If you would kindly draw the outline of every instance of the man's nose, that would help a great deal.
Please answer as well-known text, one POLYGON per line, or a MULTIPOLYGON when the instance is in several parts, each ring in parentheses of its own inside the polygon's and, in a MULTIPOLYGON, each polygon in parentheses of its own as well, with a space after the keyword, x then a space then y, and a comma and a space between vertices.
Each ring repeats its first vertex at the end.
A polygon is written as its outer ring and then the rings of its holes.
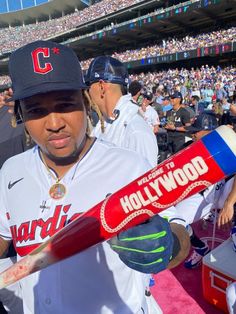
POLYGON ((51 113, 47 115, 46 119, 46 126, 47 130, 53 131, 55 132, 60 130, 64 128, 65 126, 65 122, 63 118, 61 113, 55 112, 51 112, 51 113))

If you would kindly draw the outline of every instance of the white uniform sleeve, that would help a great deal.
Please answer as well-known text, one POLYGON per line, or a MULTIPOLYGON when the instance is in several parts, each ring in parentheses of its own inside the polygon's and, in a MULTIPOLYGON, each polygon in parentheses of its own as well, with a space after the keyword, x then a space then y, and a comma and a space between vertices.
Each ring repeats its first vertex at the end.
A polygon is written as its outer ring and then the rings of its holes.
POLYGON ((0 213, 0 237, 1 237, 6 240, 11 240, 12 238, 8 221, 7 216, 7 212, 5 198, 5 190, 6 184, 4 181, 4 175, 2 169, 0 172, 0 213))
POLYGON ((204 200, 204 198, 201 194, 197 193, 187 198, 175 205, 176 210, 178 214, 178 216, 183 218, 185 222, 185 226, 194 222, 200 219, 202 215, 202 211, 198 208, 200 208, 200 206, 204 200))
POLYGON ((129 137, 129 142, 127 147, 131 150, 135 151, 148 160, 152 167, 154 167, 157 165, 158 151, 157 141, 154 134, 150 134, 145 132, 137 131, 132 133, 132 136, 129 137))
POLYGON ((160 125, 160 122, 158 113, 154 110, 153 109, 152 116, 152 124, 153 126, 158 125, 160 125))
POLYGON ((167 219, 169 223, 175 223, 183 225, 184 227, 186 226, 186 222, 181 213, 177 211, 176 207, 175 206, 171 206, 165 210, 159 213, 159 214, 162 218, 166 218, 167 219))

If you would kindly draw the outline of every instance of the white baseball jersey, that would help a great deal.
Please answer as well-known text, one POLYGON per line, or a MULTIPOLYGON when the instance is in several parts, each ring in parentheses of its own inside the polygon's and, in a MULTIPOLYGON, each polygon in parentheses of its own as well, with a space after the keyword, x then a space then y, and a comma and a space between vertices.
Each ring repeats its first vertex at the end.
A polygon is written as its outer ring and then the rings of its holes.
POLYGON ((159 117, 157 112, 156 111, 153 107, 149 105, 149 106, 146 107, 146 111, 144 111, 140 108, 141 111, 145 121, 146 121, 153 131, 154 126, 159 125, 160 123, 159 117))
POLYGON ((203 193, 199 193, 195 194, 188 198, 175 205, 179 218, 181 215, 184 220, 186 226, 187 225, 199 220, 205 216, 213 209, 219 209, 223 208, 224 203, 227 197, 231 190, 234 178, 232 178, 226 182, 222 180, 206 189, 203 193))
POLYGON ((158 149, 156 137, 152 131, 138 111, 139 107, 133 102, 131 95, 126 95, 121 97, 116 105, 115 109, 119 111, 119 115, 117 119, 111 123, 105 121, 105 132, 102 134, 100 120, 95 127, 92 132, 92 136, 102 139, 115 144, 116 146, 127 148, 134 151, 138 152, 140 155, 145 157, 153 167, 157 164, 158 149))
MULTIPOLYGON (((2 220, 0 222, 0 236, 7 240, 13 239, 16 249, 19 258, 27 254, 41 243, 49 239, 56 231, 60 229, 78 214, 87 210, 105 198, 107 194, 114 192, 151 168, 148 162, 136 153, 97 140, 81 161, 72 167, 60 181, 66 186, 67 192, 63 199, 55 200, 49 197, 49 189, 55 182, 40 158, 37 147, 9 159, 3 166, 0 176, 0 207, 2 220)), ((89 313, 109 314, 113 313, 126 314, 135 313, 139 314, 148 313, 144 293, 143 275, 127 267, 110 247, 109 243, 105 242, 29 276, 21 280, 24 305, 24 313, 81 314, 89 313)))

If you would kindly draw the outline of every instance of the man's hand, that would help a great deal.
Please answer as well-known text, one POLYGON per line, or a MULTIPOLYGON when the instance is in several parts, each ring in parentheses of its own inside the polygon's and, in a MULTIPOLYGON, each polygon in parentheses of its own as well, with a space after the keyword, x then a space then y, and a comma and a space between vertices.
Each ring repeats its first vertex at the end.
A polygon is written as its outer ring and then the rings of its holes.
POLYGON ((7 102, 8 99, 12 97, 13 93, 12 89, 10 88, 7 90, 6 90, 0 94, 0 108, 4 106, 7 106, 9 108, 8 111, 9 113, 13 113, 14 111, 14 102, 7 102))
POLYGON ((148 220, 144 223, 122 232, 117 236, 111 239, 109 242, 113 250, 118 253, 121 260, 129 267, 143 273, 157 273, 167 268, 172 255, 174 241, 170 225, 166 220, 157 215, 148 220))
POLYGON ((176 129, 174 123, 168 123, 165 125, 165 129, 170 130, 175 130, 176 129))
MULTIPOLYGON (((234 180, 231 188, 229 193, 219 214, 217 224, 219 228, 224 226, 230 228, 232 227, 232 221, 234 214, 234 205, 236 202, 236 176, 234 176, 234 180)), ((226 183, 226 184, 224 188, 225 189, 227 184, 231 182, 232 179, 226 183)))
POLYGON ((217 222, 218 228, 224 227, 228 228, 232 228, 232 221, 234 214, 234 204, 230 203, 226 198, 226 200, 223 207, 220 211, 217 222))

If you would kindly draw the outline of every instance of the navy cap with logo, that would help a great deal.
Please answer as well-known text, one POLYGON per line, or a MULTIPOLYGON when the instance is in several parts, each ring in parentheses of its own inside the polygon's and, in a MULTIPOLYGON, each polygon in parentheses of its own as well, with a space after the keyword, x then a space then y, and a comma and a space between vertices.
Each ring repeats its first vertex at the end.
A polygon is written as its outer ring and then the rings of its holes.
POLYGON ((83 75, 79 61, 76 55, 72 49, 66 46, 50 41, 43 41, 39 40, 26 45, 18 49, 11 54, 9 61, 9 73, 12 81, 13 97, 9 100, 15 100, 15 101, 29 97, 37 94, 46 93, 51 91, 64 90, 78 90, 87 88, 84 80, 83 75))
POLYGON ((171 96, 170 94, 170 98, 173 99, 177 98, 182 99, 183 98, 181 93, 177 91, 175 91, 171 96))
POLYGON ((128 76, 128 72, 124 64, 120 61, 110 56, 99 56, 94 59, 91 63, 85 77, 86 83, 88 85, 98 82, 101 80, 103 81, 121 85, 126 86, 128 85, 129 81, 128 76))
POLYGON ((153 94, 151 92, 147 91, 142 94, 143 98, 148 100, 151 101, 153 100, 153 94))
POLYGON ((212 130, 216 129, 219 125, 215 115, 213 114, 215 113, 203 113, 199 115, 191 126, 187 127, 186 128, 187 131, 191 133, 195 133, 204 130, 212 130))

